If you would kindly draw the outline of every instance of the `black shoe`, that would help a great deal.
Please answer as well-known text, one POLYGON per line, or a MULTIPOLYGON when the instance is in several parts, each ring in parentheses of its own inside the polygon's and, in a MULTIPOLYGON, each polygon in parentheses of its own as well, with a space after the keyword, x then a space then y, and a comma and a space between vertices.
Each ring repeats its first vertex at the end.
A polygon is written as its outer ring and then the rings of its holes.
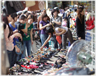
POLYGON ((54 66, 55 68, 59 68, 63 66, 62 65, 61 63, 56 61, 54 66))

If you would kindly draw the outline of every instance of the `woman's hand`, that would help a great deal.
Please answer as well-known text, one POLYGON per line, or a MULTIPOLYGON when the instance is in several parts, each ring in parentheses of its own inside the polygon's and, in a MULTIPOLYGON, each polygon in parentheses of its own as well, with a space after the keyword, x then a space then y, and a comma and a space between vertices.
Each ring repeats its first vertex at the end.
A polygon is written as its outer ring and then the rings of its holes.
POLYGON ((13 38, 16 36, 12 35, 9 37, 9 39, 12 43, 13 42, 13 38))
POLYGON ((40 50, 43 51, 43 47, 40 47, 40 50))
POLYGON ((14 32, 13 30, 13 33, 18 33, 18 32, 17 28, 14 32))
POLYGON ((19 54, 20 50, 17 46, 16 46, 15 45, 16 52, 18 52, 19 54))
POLYGON ((31 44, 33 44, 33 41, 31 41, 31 44))
POLYGON ((54 21, 52 21, 52 23, 57 23, 54 21))
POLYGON ((46 27, 50 26, 50 24, 47 24, 46 27))

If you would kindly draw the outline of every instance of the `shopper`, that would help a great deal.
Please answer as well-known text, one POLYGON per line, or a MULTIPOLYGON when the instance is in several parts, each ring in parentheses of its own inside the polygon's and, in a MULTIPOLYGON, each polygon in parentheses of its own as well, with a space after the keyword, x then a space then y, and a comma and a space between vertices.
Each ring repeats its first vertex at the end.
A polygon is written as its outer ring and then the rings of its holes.
MULTIPOLYGON (((13 39, 14 41, 13 42, 16 49, 16 52, 17 56, 16 61, 20 60, 21 58, 22 53, 24 50, 24 48, 22 44, 18 39, 19 38, 15 38, 13 39)), ((17 27, 18 26, 14 23, 17 21, 17 15, 18 14, 14 13, 12 15, 11 13, 12 20, 9 24, 10 28, 12 29, 13 33, 16 32, 18 32, 17 27)))
POLYGON ((67 46, 66 42, 67 44, 67 37, 72 45, 73 41, 73 39, 72 34, 70 30, 67 26, 67 18, 64 18, 62 23, 62 27, 67 27, 68 28, 68 32, 67 30, 66 34, 62 34, 62 47, 61 51, 65 49, 66 49, 66 44, 67 46))
POLYGON ((38 17, 37 23, 37 27, 39 30, 39 24, 42 19, 42 15, 45 14, 46 14, 46 10, 44 10, 40 13, 42 14, 38 17))
MULTIPOLYGON (((41 47, 40 50, 44 49, 43 48, 47 43, 52 36, 56 35, 59 36, 57 35, 62 35, 62 47, 61 51, 65 49, 66 49, 66 45, 67 39, 68 38, 71 44, 73 43, 73 39, 72 34, 70 30, 69 28, 68 30, 67 24, 67 20, 68 19, 64 18, 64 21, 65 23, 61 25, 63 26, 51 28, 47 30, 49 32, 47 32, 49 35, 45 42, 44 43, 41 47), (55 30, 54 31, 54 29, 55 29, 55 30)), ((49 26, 52 25, 51 23, 49 26)))
MULTIPOLYGON (((56 23, 55 24, 54 28, 55 27, 60 27, 62 22, 62 18, 59 16, 58 15, 59 11, 58 7, 54 7, 53 11, 52 12, 52 18, 50 20, 50 22, 56 23)), ((53 37, 51 39, 52 43, 53 41, 54 47, 55 48, 60 49, 60 44, 58 47, 58 41, 57 43, 56 36, 54 34, 53 37)))
POLYGON ((79 6, 77 10, 77 15, 76 24, 76 28, 78 39, 85 39, 85 25, 84 20, 85 22, 84 18, 84 15, 82 13, 84 8, 82 7, 84 6, 79 6))
MULTIPOLYGON (((59 35, 63 35, 67 33, 68 32, 68 28, 67 27, 59 26, 61 27, 56 27, 54 31, 54 27, 52 27, 52 24, 48 24, 50 28, 46 30, 49 36, 48 37, 44 43, 41 47, 40 50, 42 51, 44 46, 45 46, 50 39, 53 35, 53 34, 57 36, 59 35)), ((63 39, 62 44, 64 41, 63 39)))
MULTIPOLYGON (((27 30, 28 26, 27 17, 26 16, 22 14, 21 16, 20 14, 19 21, 18 23, 17 21, 17 27, 18 31, 22 36, 23 37, 24 37, 24 33, 27 34, 27 30), (26 22, 26 26, 25 28, 25 24, 26 22)), ((21 58, 25 58, 26 54, 24 50, 23 53, 21 57, 21 58)), ((21 41, 23 46, 24 46, 24 42, 19 39, 19 41, 21 41)))
MULTIPOLYGON (((30 56, 31 54, 31 49, 33 42, 33 36, 32 38, 33 32, 33 18, 32 14, 29 18, 28 16, 28 25, 27 23, 28 27, 27 25, 28 29, 27 27, 27 33, 25 35, 25 32, 23 38, 24 44, 24 52, 25 52, 27 48, 27 55, 30 56)), ((25 26, 26 28, 26 25, 25 26)))
MULTIPOLYGON (((42 17, 42 21, 40 21, 39 25, 41 26, 39 26, 41 31, 40 36, 42 46, 43 44, 47 38, 48 36, 48 34, 46 34, 45 30, 46 32, 46 28, 48 25, 47 24, 49 23, 47 14, 43 14, 42 17)), ((48 49, 48 44, 46 46, 48 49)))
POLYGON ((71 15, 70 14, 71 12, 69 8, 67 11, 67 18, 66 16, 67 20, 67 27, 70 28, 70 21, 71 15))
POLYGON ((13 34, 13 32, 9 26, 9 24, 8 24, 12 19, 10 15, 6 16, 7 15, 3 16, 3 20, 4 22, 3 26, 4 30, 4 35, 6 43, 6 48, 8 56, 10 67, 14 66, 14 65, 16 62, 16 55, 15 48, 13 42, 13 38, 16 37, 20 37, 21 41, 22 39, 22 37, 20 33, 16 33, 14 32, 13 34))

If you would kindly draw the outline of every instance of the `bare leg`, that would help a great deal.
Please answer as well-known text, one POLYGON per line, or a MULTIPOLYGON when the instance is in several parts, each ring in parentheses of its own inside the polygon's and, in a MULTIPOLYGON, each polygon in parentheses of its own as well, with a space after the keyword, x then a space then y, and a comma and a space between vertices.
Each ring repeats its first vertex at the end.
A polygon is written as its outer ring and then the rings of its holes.
POLYGON ((41 46, 40 50, 42 51, 43 47, 47 44, 51 37, 51 33, 50 32, 48 37, 42 46, 41 46))

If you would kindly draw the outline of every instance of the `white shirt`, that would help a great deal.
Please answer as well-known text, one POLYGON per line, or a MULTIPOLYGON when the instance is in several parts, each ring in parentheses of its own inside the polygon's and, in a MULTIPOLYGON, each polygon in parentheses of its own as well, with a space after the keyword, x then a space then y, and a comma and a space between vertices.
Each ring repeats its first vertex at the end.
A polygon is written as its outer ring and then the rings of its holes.
POLYGON ((57 30, 60 28, 62 28, 66 30, 65 34, 64 32, 65 35, 68 30, 68 27, 60 26, 62 27, 56 27, 55 30, 56 33, 61 33, 57 30))

